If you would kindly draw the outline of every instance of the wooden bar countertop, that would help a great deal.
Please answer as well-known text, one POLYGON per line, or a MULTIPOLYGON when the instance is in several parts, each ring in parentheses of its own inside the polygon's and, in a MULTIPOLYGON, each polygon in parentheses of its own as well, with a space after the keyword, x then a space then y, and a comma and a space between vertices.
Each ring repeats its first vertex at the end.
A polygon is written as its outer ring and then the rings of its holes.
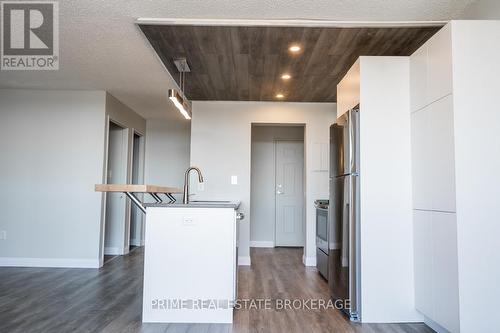
POLYGON ((95 184, 95 192, 119 192, 142 193, 183 193, 182 189, 173 187, 168 187, 153 185, 131 184, 95 184))

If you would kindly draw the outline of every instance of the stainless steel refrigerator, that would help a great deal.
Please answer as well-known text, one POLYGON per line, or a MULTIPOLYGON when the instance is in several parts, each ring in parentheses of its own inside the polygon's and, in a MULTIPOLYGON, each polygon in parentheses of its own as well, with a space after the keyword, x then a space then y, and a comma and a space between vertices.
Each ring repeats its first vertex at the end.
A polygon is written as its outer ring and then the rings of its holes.
POLYGON ((359 165, 359 106, 339 117, 330 129, 330 164, 329 233, 329 276, 328 280, 331 297, 335 300, 340 300, 335 303, 345 305, 343 310, 351 320, 360 320, 361 311, 360 294, 360 217, 359 180, 360 176, 359 165))

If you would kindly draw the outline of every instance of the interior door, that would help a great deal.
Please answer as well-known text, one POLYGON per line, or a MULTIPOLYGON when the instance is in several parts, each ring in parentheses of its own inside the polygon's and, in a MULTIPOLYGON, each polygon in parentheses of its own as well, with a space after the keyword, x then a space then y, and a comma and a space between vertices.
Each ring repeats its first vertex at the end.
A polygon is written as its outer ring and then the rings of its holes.
MULTIPOLYGON (((120 255, 126 253, 125 244, 126 246, 126 199, 124 193, 106 193, 105 237, 104 248, 104 254, 109 255, 120 255)), ((127 158, 128 143, 127 145, 128 130, 110 122, 109 133, 108 151, 107 174, 107 184, 122 184, 127 183, 127 158)))
MULTIPOLYGON (((142 246, 144 243, 144 215, 135 204, 131 204, 130 207, 131 211, 130 218, 130 228, 129 232, 130 236, 129 246, 142 246)), ((143 137, 134 132, 132 155, 132 184, 139 184, 143 183, 143 137)), ((143 194, 137 194, 137 197, 141 200, 143 200, 143 194)))
POLYGON ((300 247, 304 246, 304 192, 303 188, 304 158, 304 148, 303 141, 276 141, 275 178, 276 182, 275 186, 276 224, 275 246, 281 246, 300 247))

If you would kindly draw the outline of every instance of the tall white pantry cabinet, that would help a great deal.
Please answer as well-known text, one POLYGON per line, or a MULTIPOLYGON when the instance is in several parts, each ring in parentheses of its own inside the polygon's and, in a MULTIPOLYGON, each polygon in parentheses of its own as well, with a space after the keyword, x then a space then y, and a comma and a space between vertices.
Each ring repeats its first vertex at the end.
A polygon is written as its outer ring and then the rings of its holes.
POLYGON ((498 309, 500 270, 500 110, 498 103, 500 92, 500 21, 452 21, 436 34, 410 57, 410 102, 411 114, 415 281, 415 307, 426 317, 426 321, 437 330, 447 330, 451 332, 500 332, 500 324, 496 318, 498 309))

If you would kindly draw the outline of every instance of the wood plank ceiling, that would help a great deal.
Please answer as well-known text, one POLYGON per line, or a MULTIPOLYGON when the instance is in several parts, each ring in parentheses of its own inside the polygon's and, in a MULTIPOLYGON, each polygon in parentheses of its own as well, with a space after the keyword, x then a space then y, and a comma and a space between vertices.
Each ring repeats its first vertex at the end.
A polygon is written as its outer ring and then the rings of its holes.
POLYGON ((359 56, 407 56, 411 54, 437 31, 440 27, 382 28, 318 28, 296 27, 268 27, 139 25, 141 29, 174 79, 179 82, 179 74, 173 62, 177 58, 186 58, 192 72, 186 75, 185 94, 191 100, 276 101, 279 93, 285 96, 279 100, 299 102, 336 102, 336 85, 359 56), (289 51, 290 45, 300 45, 301 51, 294 53, 289 51), (288 80, 284 80, 280 77, 286 73, 292 77, 288 80))

